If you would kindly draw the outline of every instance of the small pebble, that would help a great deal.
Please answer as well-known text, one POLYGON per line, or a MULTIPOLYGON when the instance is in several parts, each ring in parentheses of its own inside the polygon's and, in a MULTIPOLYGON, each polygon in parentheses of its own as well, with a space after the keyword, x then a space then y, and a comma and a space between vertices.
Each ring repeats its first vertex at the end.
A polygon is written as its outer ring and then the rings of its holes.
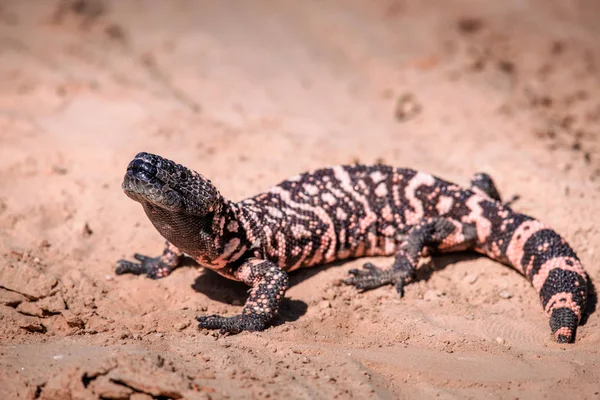
POLYGON ((328 300, 324 300, 320 302, 319 305, 320 308, 323 309, 331 308, 331 304, 328 300))
POLYGON ((478 277, 478 275, 476 274, 468 274, 467 276, 466 274, 465 281, 469 284, 473 284, 477 281, 478 277))
POLYGON ((499 296, 504 299, 508 299, 512 298, 512 294, 507 290, 505 289, 499 292, 499 296))
POLYGON ((396 119, 402 122, 413 118, 422 112, 422 107, 417 101, 413 95, 409 93, 405 93, 399 97, 396 103, 395 114, 396 119))
POLYGON ((93 231, 90 227, 88 223, 86 222, 83 227, 82 230, 82 236, 86 237, 90 237, 93 233, 93 231))
POLYGON ((499 337, 496 337, 496 342, 501 345, 505 343, 503 342, 505 342, 503 338, 499 337))
POLYGON ((188 327, 190 324, 189 322, 185 323, 183 322, 179 322, 174 325, 174 327, 177 331, 181 331, 188 327))

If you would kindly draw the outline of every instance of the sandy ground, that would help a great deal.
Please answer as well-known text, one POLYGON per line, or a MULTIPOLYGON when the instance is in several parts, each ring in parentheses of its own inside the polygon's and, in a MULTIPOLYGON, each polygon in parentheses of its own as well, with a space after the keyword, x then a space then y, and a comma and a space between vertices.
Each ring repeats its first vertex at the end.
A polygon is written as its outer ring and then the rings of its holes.
POLYGON ((213 180, 225 196, 240 200, 303 170, 340 163, 385 161, 390 164, 418 168, 463 184, 480 169, 494 176, 505 197, 521 195, 515 207, 552 225, 572 243, 594 281, 600 281, 600 45, 600 7, 593 1, 530 0, 484 1, 473 0, 335 1, 278 2, 272 1, 155 1, 69 2, 4 0, 0 10, 0 398, 86 399, 91 398, 359 398, 598 398, 600 389, 600 320, 593 312, 570 347, 552 343, 547 322, 532 287, 517 273, 487 259, 461 255, 433 259, 401 301, 391 286, 362 294, 336 283, 365 260, 295 273, 280 318, 264 332, 217 338, 212 332, 198 331, 193 317, 209 313, 238 314, 245 298, 245 287, 193 266, 181 268, 162 281, 113 274, 115 261, 135 253, 160 254, 163 242, 138 205, 124 195, 119 187, 128 161, 140 150, 155 152, 190 166, 213 180))

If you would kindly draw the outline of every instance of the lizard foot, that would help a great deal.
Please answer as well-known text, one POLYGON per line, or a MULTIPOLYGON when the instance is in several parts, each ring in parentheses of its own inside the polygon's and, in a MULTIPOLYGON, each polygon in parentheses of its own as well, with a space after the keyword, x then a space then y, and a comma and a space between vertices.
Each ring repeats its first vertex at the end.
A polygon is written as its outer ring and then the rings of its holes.
POLYGON ((223 335, 228 333, 235 334, 244 331, 261 331, 265 329, 266 325, 265 319, 258 315, 252 314, 242 314, 231 317, 225 317, 213 314, 208 316, 199 316, 195 318, 199 323, 197 327, 207 329, 218 329, 220 334, 223 335))
POLYGON ((362 269, 353 269, 349 270, 350 277, 345 279, 343 283, 354 286, 360 291, 362 292, 380 287, 386 285, 391 284, 395 285, 397 291, 401 298, 404 294, 404 287, 409 276, 405 270, 385 269, 378 267, 371 263, 365 263, 362 269))
POLYGON ((143 274, 152 279, 159 279, 167 276, 171 272, 172 268, 161 261, 161 257, 150 257, 135 253, 134 258, 140 262, 138 263, 125 260, 118 260, 115 272, 118 275, 129 273, 136 275, 143 275, 143 274))

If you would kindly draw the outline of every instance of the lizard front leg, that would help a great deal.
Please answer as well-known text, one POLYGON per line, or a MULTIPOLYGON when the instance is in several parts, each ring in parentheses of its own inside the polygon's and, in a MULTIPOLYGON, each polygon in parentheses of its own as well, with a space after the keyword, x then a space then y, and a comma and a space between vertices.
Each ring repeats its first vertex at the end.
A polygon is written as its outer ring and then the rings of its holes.
POLYGON ((234 274, 241 281, 253 287, 252 288, 241 314, 231 317, 226 317, 215 315, 197 317, 200 328, 211 329, 219 329, 221 334, 230 333, 238 333, 242 331, 260 331, 265 329, 267 325, 277 314, 285 293, 289 285, 288 275, 273 262, 256 258, 250 258, 243 263, 234 274))
POLYGON ((125 260, 119 260, 117 263, 117 267, 115 273, 119 275, 127 273, 131 273, 136 275, 140 275, 144 274, 150 278, 155 279, 159 279, 168 276, 179 264, 184 254, 175 246, 169 242, 166 242, 166 247, 162 255, 158 257, 150 257, 135 253, 133 257, 141 263, 137 263, 125 260))

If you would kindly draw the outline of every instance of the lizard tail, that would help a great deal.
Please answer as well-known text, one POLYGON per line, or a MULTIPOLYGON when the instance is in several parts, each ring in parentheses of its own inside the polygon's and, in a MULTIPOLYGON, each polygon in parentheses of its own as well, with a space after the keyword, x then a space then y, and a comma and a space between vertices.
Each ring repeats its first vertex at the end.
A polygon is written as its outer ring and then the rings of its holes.
POLYGON ((585 309, 587 294, 587 276, 575 252, 557 232, 538 221, 522 214, 514 213, 506 208, 498 212, 511 214, 497 220, 492 219, 491 234, 483 247, 485 253, 493 258, 506 263, 521 273, 531 282, 538 294, 545 312, 548 317, 553 337, 560 343, 570 343, 574 341, 577 327, 585 309))

